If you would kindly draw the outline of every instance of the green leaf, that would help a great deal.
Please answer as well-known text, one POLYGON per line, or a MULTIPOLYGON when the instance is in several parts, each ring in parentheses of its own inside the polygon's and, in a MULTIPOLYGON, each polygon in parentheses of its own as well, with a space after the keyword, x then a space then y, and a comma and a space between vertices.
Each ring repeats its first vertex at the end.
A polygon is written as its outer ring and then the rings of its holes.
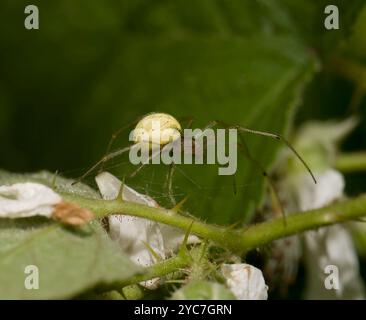
MULTIPOLYGON (((47 219, 30 218, 28 219, 0 219, 0 299, 61 299, 70 298, 97 287, 110 288, 142 270, 131 262, 112 241, 97 221, 81 228, 68 228, 47 219), (24 280, 31 275, 25 273, 26 267, 31 265, 37 266, 39 273, 39 289, 26 289, 24 280)), ((21 176, 0 171, 0 184, 4 184, 25 181, 50 182, 54 175, 44 172, 21 176)), ((91 193, 89 188, 85 186, 73 191, 79 194, 91 193)), ((60 178, 58 182, 64 183, 68 180, 60 178)))
MULTIPOLYGON (((24 9, 24 1, 15 2, 7 0, 2 5, 5 18, 0 21, 0 27, 9 30, 9 35, 0 36, 2 53, 0 84, 5 84, 16 110, 9 121, 14 124, 3 138, 12 141, 23 152, 22 157, 13 152, 2 160, 8 167, 35 168, 43 167, 56 168, 76 177, 103 155, 112 132, 146 113, 153 111, 164 111, 176 116, 195 116, 194 127, 201 127, 216 119, 260 130, 288 134, 296 106, 301 101, 306 83, 311 79, 318 61, 317 50, 326 38, 327 48, 333 48, 344 34, 325 30, 323 26, 325 1, 253 0, 222 1, 218 0, 189 1, 185 0, 168 1, 128 0, 122 2, 89 0, 76 2, 70 0, 48 3, 36 1, 42 15, 41 29, 36 32, 26 31, 18 14, 24 9), (18 50, 19 43, 30 50, 18 50)), ((231 177, 217 177, 217 166, 182 166, 174 178, 174 191, 178 200, 187 194, 191 195, 187 209, 212 222, 227 223, 250 219, 261 202, 264 190, 264 179, 259 170, 245 158, 240 158, 236 180, 238 192, 234 195, 231 177), (183 176, 187 174, 194 184, 183 176)), ((169 204, 163 184, 167 170, 152 167, 143 171, 135 180, 125 182, 154 196, 165 205, 169 204)), ((246 137, 253 156, 266 168, 270 167, 281 145, 264 137, 246 137)), ((362 4, 360 0, 338 1, 343 18, 362 4)), ((132 169, 120 165, 129 160, 122 157, 119 161, 108 163, 121 178, 132 169)), ((116 146, 127 146, 127 132, 116 146)), ((347 30, 353 19, 342 20, 342 26, 347 30)))
MULTIPOLYGON (((279 0, 290 14, 291 23, 300 36, 310 45, 321 54, 323 58, 327 58, 328 55, 333 55, 337 48, 344 39, 350 35, 353 29, 353 26, 365 3, 363 0, 352 0, 348 1, 340 0, 335 0, 331 2, 324 0, 311 1, 303 0, 296 1, 288 0, 279 0), (324 26, 324 20, 330 14, 325 14, 325 8, 329 5, 334 5, 338 7, 339 13, 339 30, 326 30, 324 26)), ((268 4, 274 1, 267 1, 268 4)))
POLYGON ((37 222, 33 219, 29 221, 10 220, 0 219, 0 299, 58 299, 70 298, 79 294, 86 290, 92 289, 98 286, 110 286, 129 278, 138 272, 139 268, 129 261, 127 257, 123 255, 109 238, 105 231, 97 224, 90 225, 89 230, 72 230, 64 228, 58 224, 41 221, 37 222), (30 265, 35 265, 39 270, 39 289, 35 290, 26 289, 24 283, 27 276, 24 269, 30 265))
POLYGON ((235 296, 231 292, 230 290, 223 285, 218 283, 207 281, 195 281, 189 283, 176 291, 172 294, 171 299, 174 300, 235 300, 235 296))
POLYGON ((366 29, 366 8, 364 8, 361 12, 356 22, 354 27, 354 31, 350 40, 345 49, 346 51, 348 48, 348 54, 357 58, 364 63, 366 62, 366 41, 364 36, 366 29))
MULTIPOLYGON (((195 118, 194 127, 203 127, 215 119, 256 129, 280 133, 285 133, 304 86, 314 71, 315 61, 302 41, 287 29, 277 34, 265 31, 264 18, 272 28, 278 28, 278 23, 264 7, 251 1, 232 2, 233 7, 222 2, 208 1, 200 2, 194 15, 182 10, 190 5, 186 2, 178 1, 168 5, 161 2, 149 6, 142 12, 138 22, 125 27, 120 37, 120 51, 114 58, 113 65, 96 84, 92 93, 80 110, 81 118, 90 117, 97 119, 106 118, 112 128, 119 128, 127 114, 130 121, 146 113, 157 110, 170 113, 178 117, 191 115, 195 118)), ((217 166, 179 166, 174 179, 174 191, 179 199, 190 194, 186 209, 215 223, 228 223, 250 218, 261 201, 264 189, 264 181, 260 168, 255 166, 246 158, 239 154, 238 171, 236 177, 238 193, 234 195, 232 177, 218 177, 217 166)), ((144 188, 164 205, 168 206, 164 184, 167 171, 153 166, 144 169, 136 180, 126 181, 136 188, 144 188)), ((266 168, 271 164, 280 145, 275 141, 262 137, 246 136, 252 155, 266 168)), ((134 170, 125 166, 120 166, 113 171, 121 176, 134 170)), ((96 122, 91 122, 95 136, 99 135, 96 122)), ((122 139, 121 146, 127 144, 126 134, 122 139)), ((101 139, 97 145, 106 146, 107 138, 104 143, 101 139)), ((120 163, 126 162, 128 157, 121 157, 120 163)))

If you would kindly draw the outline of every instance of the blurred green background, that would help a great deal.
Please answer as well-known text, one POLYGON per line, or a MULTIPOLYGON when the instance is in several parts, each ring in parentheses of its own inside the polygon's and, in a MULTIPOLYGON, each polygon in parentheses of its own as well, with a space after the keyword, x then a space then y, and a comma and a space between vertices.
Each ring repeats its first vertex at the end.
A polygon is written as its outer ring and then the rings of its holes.
MULTIPOLYGON (((354 24, 364 2, 359 0, 333 1, 340 9, 340 30, 327 31, 323 25, 325 17, 324 10, 329 1, 289 0, 231 0, 170 1, 128 0, 32 1, 40 10, 40 30, 28 30, 24 28, 24 8, 30 1, 2 0, 0 4, 0 138, 1 149, 0 167, 12 171, 56 170, 69 177, 77 177, 102 156, 114 131, 148 112, 161 111, 170 113, 176 117, 192 116, 195 120, 194 127, 201 127, 215 119, 243 125, 255 129, 290 134, 302 121, 317 118, 344 118, 356 87, 355 80, 333 71, 332 60, 336 55, 357 62, 362 70, 366 59, 365 20, 360 18, 354 30, 354 24)), ((251 218, 260 203, 264 188, 263 176, 246 160, 241 158, 236 179, 239 193, 233 194, 231 177, 217 177, 217 167, 203 166, 196 168, 181 166, 174 179, 174 189, 178 201, 189 193, 188 209, 209 220, 219 223, 230 223, 251 218)), ((166 191, 164 187, 166 168, 145 168, 137 178, 128 183, 164 202, 166 191)), ((275 157, 280 144, 261 137, 247 137, 253 156, 267 168, 275 157)), ((365 125, 363 121, 344 147, 350 151, 365 148, 365 125)), ((108 164, 108 169, 121 178, 129 171, 126 157, 108 164)), ((360 176, 351 178, 351 192, 358 193, 362 184, 360 176)), ((115 144, 115 148, 127 145, 127 132, 115 144)), ((357 112, 364 112, 364 101, 360 97, 357 112)), ((94 183, 91 176, 86 182, 94 183)))

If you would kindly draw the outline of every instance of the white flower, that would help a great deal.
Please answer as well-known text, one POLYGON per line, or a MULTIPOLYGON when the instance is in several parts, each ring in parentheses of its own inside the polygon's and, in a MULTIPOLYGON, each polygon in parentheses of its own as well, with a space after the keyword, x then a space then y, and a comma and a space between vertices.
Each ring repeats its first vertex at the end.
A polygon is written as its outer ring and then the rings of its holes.
POLYGON ((54 206, 62 201, 61 197, 50 188, 42 184, 26 182, 28 183, 18 183, 11 185, 6 185, 0 186, 0 217, 5 218, 16 218, 29 217, 37 215, 42 216, 51 217, 54 211, 54 206))
POLYGON ((330 227, 321 229, 317 231, 308 232, 306 235, 305 257, 306 256, 307 281, 305 295, 307 299, 365 299, 363 282, 360 276, 358 259, 354 248, 354 244, 348 230, 341 225, 336 225, 330 227), (325 268, 330 265, 334 265, 338 268, 339 282, 339 289, 326 290, 324 280, 329 275, 325 273, 325 268))
POLYGON ((251 265, 242 263, 243 264, 223 264, 221 267, 221 271, 226 281, 227 286, 228 286, 238 300, 266 300, 268 297, 268 288, 265 282, 262 272, 257 268, 251 265))
MULTIPOLYGON (((364 288, 362 284, 362 280, 359 274, 359 266, 354 244, 348 231, 344 225, 335 225, 329 227, 305 233, 305 243, 306 263, 308 275, 308 279, 306 291, 306 298, 311 299, 329 299, 333 298, 354 299, 364 299, 364 288), (327 275, 324 271, 327 265, 335 265, 339 271, 339 290, 327 290, 324 284, 324 280, 327 275)), ((328 169, 322 172, 317 172, 318 181, 317 185, 312 184, 307 174, 297 176, 297 184, 293 185, 300 210, 308 210, 322 207, 342 197, 345 184, 343 175, 334 169, 328 169)))
POLYGON ((333 169, 325 169, 327 170, 315 172, 317 179, 317 184, 315 184, 307 173, 300 173, 292 175, 287 182, 289 183, 290 190, 294 193, 298 209, 304 211, 319 208, 343 197, 345 183, 343 175, 339 172, 333 169))
MULTIPOLYGON (((282 181, 280 188, 286 203, 287 212, 303 211, 320 208, 340 199, 344 196, 345 179, 341 173, 331 168, 335 160, 338 148, 337 144, 357 125, 357 119, 350 118, 341 121, 311 122, 306 124, 298 131, 294 146, 305 158, 309 164, 317 180, 317 184, 314 184, 310 176, 298 162, 288 158, 288 151, 283 153, 279 163, 286 178, 282 181)), ((304 245, 307 280, 305 297, 309 299, 330 299, 334 298, 357 299, 364 297, 364 289, 362 280, 359 273, 359 266, 354 244, 345 223, 328 227, 313 231, 309 231, 304 234, 305 245, 304 245), (339 289, 326 290, 324 281, 329 274, 325 273, 325 269, 329 264, 338 267, 339 281, 339 289)))
MULTIPOLYGON (((168 255, 176 251, 179 246, 183 241, 185 232, 180 229, 142 218, 125 215, 113 215, 109 217, 109 228, 111 236, 129 256, 131 260, 140 265, 145 266, 149 266, 157 262, 153 254, 148 250, 148 246, 163 259, 166 259, 168 255)), ((120 180, 108 172, 102 172, 95 178, 100 191, 104 199, 109 200, 115 199, 118 195, 122 184, 120 180)), ((158 203, 149 196, 141 194, 124 184, 122 191, 122 196, 123 200, 147 205, 153 207, 159 207, 158 203)), ((199 242, 196 236, 189 236, 188 243, 199 242)), ((149 281, 146 286, 152 287, 154 282, 149 281)))

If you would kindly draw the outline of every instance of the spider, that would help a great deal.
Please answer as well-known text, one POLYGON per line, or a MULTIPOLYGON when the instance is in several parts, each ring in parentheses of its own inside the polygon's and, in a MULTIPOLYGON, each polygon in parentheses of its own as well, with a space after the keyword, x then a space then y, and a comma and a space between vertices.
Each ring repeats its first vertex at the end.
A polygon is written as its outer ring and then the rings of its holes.
MULTIPOLYGON (((169 145, 178 143, 183 146, 183 152, 192 152, 194 155, 197 151, 195 144, 197 137, 193 135, 193 140, 189 150, 184 149, 185 136, 179 121, 169 114, 152 112, 133 122, 136 126, 130 137, 133 143, 128 146, 112 152, 110 151, 114 141, 127 127, 123 127, 114 133, 111 138, 105 155, 79 178, 74 183, 79 182, 100 166, 101 172, 106 162, 125 153, 129 152, 133 148, 138 147, 148 149, 149 153, 149 157, 147 162, 141 164, 134 172, 129 175, 131 177, 135 176, 146 164, 156 156, 160 156, 165 147, 169 145), (153 122, 159 123, 159 130, 164 131, 164 135, 154 129, 153 122), (144 137, 141 132, 145 132, 144 137)), ((208 124, 202 129, 202 133, 211 128, 236 129, 240 140, 237 145, 239 149, 252 163, 262 174, 268 181, 271 188, 274 192, 278 200, 278 196, 274 184, 266 170, 251 154, 244 138, 245 133, 253 134, 273 139, 284 143, 302 163, 309 173, 316 184, 316 180, 309 166, 287 140, 281 135, 264 131, 260 131, 247 128, 240 125, 230 125, 216 119, 208 124)), ((168 193, 171 200, 175 205, 175 200, 172 194, 172 181, 174 170, 174 162, 169 167, 167 178, 168 193)), ((189 117, 187 128, 191 126, 193 120, 189 117)), ((204 148, 201 152, 207 151, 207 140, 204 148)))

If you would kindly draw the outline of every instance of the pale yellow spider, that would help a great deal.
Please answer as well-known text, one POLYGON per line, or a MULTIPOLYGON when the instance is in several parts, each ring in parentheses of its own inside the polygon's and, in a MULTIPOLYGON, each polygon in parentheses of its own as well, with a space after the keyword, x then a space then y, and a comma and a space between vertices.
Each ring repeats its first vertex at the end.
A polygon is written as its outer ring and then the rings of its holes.
MULTIPOLYGON (((177 119, 170 115, 165 113, 149 113, 135 122, 136 124, 133 136, 133 144, 124 148, 111 152, 109 152, 114 141, 127 127, 120 128, 117 132, 113 134, 108 146, 105 156, 82 175, 75 183, 79 182, 100 166, 102 167, 108 161, 129 151, 133 147, 139 144, 143 144, 152 151, 154 145, 160 146, 159 150, 162 150, 164 146, 170 143, 179 142, 184 143, 184 137, 182 128, 177 119), (165 132, 164 136, 159 132, 154 131, 153 125, 153 121, 159 122, 160 130, 165 132), (137 129, 144 129, 148 136, 148 142, 141 134, 141 130, 137 129)), ((238 143, 238 147, 255 166, 260 169, 262 173, 267 179, 273 190, 275 191, 274 185, 266 171, 251 155, 243 137, 242 133, 249 133, 271 138, 283 142, 294 154, 302 163, 308 171, 315 183, 317 182, 311 170, 307 164, 303 159, 287 140, 281 135, 263 131, 254 130, 238 125, 228 125, 221 121, 211 121, 203 130, 216 127, 221 127, 225 129, 237 129, 239 133, 240 143, 238 143)), ((172 187, 172 179, 174 166, 170 165, 168 176, 168 190, 170 198, 174 202, 171 191, 172 187)), ((146 164, 141 164, 130 176, 134 176, 146 164)), ((189 119, 189 128, 192 123, 192 119, 189 119)))

